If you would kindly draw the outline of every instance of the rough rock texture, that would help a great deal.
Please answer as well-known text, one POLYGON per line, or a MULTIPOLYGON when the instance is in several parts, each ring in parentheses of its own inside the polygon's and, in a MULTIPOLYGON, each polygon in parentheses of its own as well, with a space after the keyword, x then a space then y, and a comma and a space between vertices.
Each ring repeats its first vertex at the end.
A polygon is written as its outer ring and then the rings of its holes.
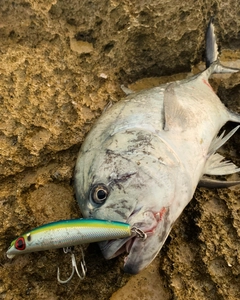
MULTIPOLYGON (((201 61, 204 54, 204 32, 210 15, 214 13, 218 39, 222 49, 229 49, 225 52, 225 59, 235 64, 240 55, 240 23, 239 4, 237 0, 219 1, 160 1, 153 0, 127 1, 44 0, 40 1, 28 0, 1 0, 0 11, 0 213, 0 252, 0 299, 110 299, 124 299, 119 288, 134 277, 122 273, 122 256, 106 263, 96 245, 84 246, 89 275, 80 283, 76 275, 68 285, 59 285, 56 280, 56 269, 60 265, 62 277, 67 277, 70 272, 70 257, 57 250, 24 255, 11 261, 4 256, 11 240, 26 230, 54 220, 80 217, 80 212, 75 201, 72 186, 72 174, 79 147, 94 121, 110 101, 115 102, 123 96, 120 85, 131 83, 140 78, 167 75, 190 71, 191 66, 201 61)), ((154 292, 149 293, 154 287, 148 279, 152 273, 159 277, 159 298, 170 299, 233 300, 240 299, 240 212, 239 187, 216 191, 199 189, 179 220, 162 250, 154 268, 147 271, 133 283, 136 293, 127 299, 153 299, 154 292)), ((212 83, 226 105, 233 110, 240 113, 240 74, 229 76, 216 76, 212 83)), ((240 166, 239 144, 239 131, 222 150, 226 156, 240 166)), ((128 289, 133 294, 134 289, 125 288, 124 293, 127 298, 128 289)), ((76 257, 80 260, 80 252, 78 247, 76 257)))

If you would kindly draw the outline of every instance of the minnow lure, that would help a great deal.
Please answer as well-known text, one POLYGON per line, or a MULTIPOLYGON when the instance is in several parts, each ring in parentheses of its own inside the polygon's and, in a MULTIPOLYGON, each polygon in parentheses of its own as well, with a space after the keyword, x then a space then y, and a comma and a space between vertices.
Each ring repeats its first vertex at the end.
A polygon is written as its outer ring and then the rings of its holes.
POLYGON ((131 228, 129 224, 121 222, 95 219, 75 219, 71 220, 65 220, 49 223, 36 228, 28 232, 13 240, 7 252, 7 257, 12 258, 16 255, 32 252, 61 248, 87 243, 97 242, 107 240, 125 238, 135 234, 140 237, 144 238, 145 236, 143 232, 134 227, 131 228))

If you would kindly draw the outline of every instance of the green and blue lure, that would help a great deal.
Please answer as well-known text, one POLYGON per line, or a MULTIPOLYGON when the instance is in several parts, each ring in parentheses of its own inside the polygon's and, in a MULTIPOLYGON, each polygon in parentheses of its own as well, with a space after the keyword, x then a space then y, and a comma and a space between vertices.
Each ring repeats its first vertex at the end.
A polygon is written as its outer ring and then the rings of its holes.
POLYGON ((132 230, 129 224, 121 222, 92 219, 74 219, 72 220, 65 220, 49 223, 36 228, 28 232, 13 240, 7 252, 7 257, 12 258, 16 255, 32 252, 68 247, 86 243, 98 242, 103 241, 130 237, 132 234, 132 230))

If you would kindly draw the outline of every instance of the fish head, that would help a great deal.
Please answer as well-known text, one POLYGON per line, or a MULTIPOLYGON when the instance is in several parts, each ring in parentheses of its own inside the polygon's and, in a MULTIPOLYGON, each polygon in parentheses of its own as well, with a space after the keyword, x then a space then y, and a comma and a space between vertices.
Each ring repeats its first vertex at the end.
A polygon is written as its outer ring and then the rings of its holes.
MULTIPOLYGON (((128 253, 124 262, 124 271, 133 274, 137 273, 150 264, 160 250, 164 243, 178 214, 182 211, 181 207, 180 194, 175 194, 180 190, 176 186, 177 168, 179 171, 179 162, 172 151, 152 135, 150 141, 146 142, 146 134, 134 131, 126 136, 126 132, 117 134, 106 142, 101 144, 101 148, 96 149, 83 146, 78 158, 75 171, 75 184, 76 196, 82 213, 85 218, 91 218, 111 220, 125 222, 129 223, 133 227, 138 228, 147 234, 147 238, 144 240, 133 234, 130 238, 108 241, 99 243, 102 252, 106 259, 110 259, 124 252, 128 253), (136 141, 140 139, 140 134, 143 142, 146 146, 136 147, 136 141), (175 210, 172 209, 176 203, 177 206, 175 210)), ((184 188, 181 193, 185 193, 184 188)))

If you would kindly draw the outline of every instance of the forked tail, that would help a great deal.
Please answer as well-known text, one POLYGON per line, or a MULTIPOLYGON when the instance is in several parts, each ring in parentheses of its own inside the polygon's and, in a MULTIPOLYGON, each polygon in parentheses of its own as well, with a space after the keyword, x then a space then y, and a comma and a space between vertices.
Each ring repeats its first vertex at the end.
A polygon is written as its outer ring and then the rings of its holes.
MULTIPOLYGON (((232 68, 224 66, 219 62, 219 55, 217 43, 216 38, 213 21, 213 17, 211 17, 211 18, 208 25, 206 33, 206 68, 207 68, 204 73, 206 72, 207 78, 212 74, 215 73, 235 73, 240 71, 240 69, 236 68, 232 68)), ((240 115, 234 112, 229 111, 229 121, 240 123, 240 115)))
POLYGON ((208 74, 208 78, 211 74, 216 73, 232 73, 239 72, 240 70, 240 69, 236 68, 232 68, 224 66, 219 62, 219 56, 218 47, 216 39, 215 30, 213 22, 213 18, 212 16, 207 27, 206 36, 206 71, 208 74))
MULTIPOLYGON (((208 158, 205 167, 204 174, 211 175, 221 175, 232 174, 240 171, 240 169, 234 164, 228 161, 224 161, 224 157, 217 153, 216 154, 216 150, 222 146, 239 128, 240 126, 237 126, 224 137, 224 132, 218 137, 214 138, 211 145, 209 149, 208 158)), ((211 74, 216 73, 232 73, 239 72, 240 69, 235 68, 231 68, 223 66, 219 61, 219 56, 215 33, 214 31, 213 18, 211 18, 207 28, 206 37, 206 69, 201 75, 208 79, 211 74)), ((211 187, 209 188, 218 187, 216 188, 225 187, 229 187, 235 185, 240 184, 240 181, 224 181, 212 179, 208 177, 203 176, 199 183, 200 186, 211 187)), ((229 120, 240 124, 240 115, 234 112, 228 111, 229 116, 229 120)))

